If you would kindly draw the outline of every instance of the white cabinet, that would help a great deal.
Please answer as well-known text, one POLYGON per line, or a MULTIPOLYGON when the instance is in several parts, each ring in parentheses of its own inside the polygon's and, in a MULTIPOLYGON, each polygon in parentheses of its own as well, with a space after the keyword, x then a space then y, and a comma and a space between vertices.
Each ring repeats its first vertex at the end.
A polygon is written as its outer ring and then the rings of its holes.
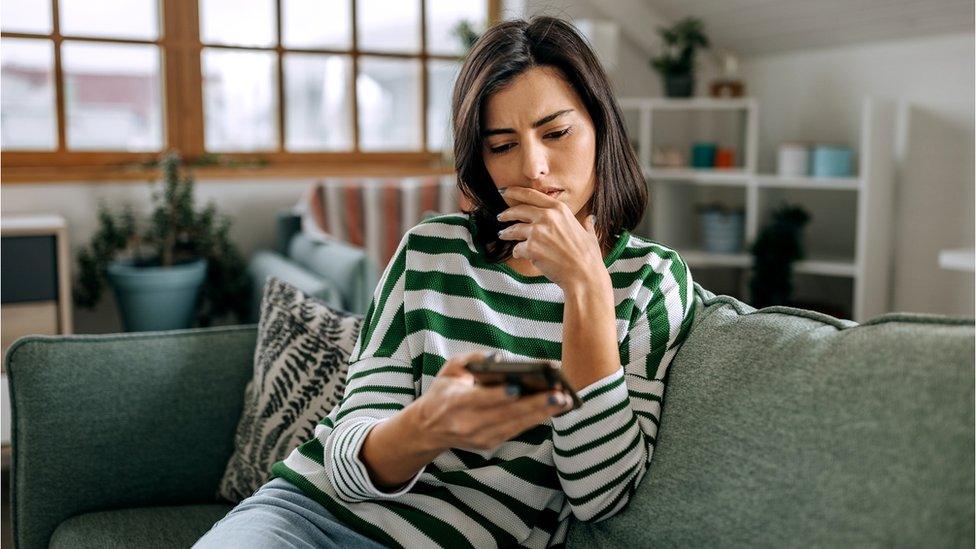
MULTIPOLYGON (((712 99, 621 98, 619 103, 649 186, 650 203, 641 226, 635 232, 678 250, 692 269, 693 276, 709 290, 708 280, 731 279, 732 290, 724 291, 749 303, 748 281, 752 264, 751 246, 774 209, 784 202, 799 204, 812 215, 802 234, 806 257, 793 265, 798 298, 836 303, 845 316, 859 322, 887 312, 892 250, 892 162, 895 110, 891 102, 871 97, 863 99, 859 141, 854 145, 856 176, 844 178, 785 177, 776 175, 774 166, 761 171, 758 165, 760 104, 756 98, 712 99), (743 248, 735 253, 713 253, 703 250, 696 205, 715 202, 744 210, 743 248), (690 160, 691 144, 696 141, 712 141, 735 150, 735 162, 731 168, 662 168, 651 164, 655 147, 662 144, 683 149, 690 160)), ((774 151, 778 142, 761 143, 774 151)), ((794 135, 789 140, 804 140, 804 135, 794 135)))

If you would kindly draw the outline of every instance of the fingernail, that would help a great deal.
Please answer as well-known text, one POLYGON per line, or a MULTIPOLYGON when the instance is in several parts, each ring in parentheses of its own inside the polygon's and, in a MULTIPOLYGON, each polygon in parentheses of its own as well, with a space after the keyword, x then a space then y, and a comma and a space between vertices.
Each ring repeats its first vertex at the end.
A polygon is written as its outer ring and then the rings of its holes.
POLYGON ((560 403, 559 400, 555 394, 550 394, 548 398, 548 403, 551 405, 557 405, 560 403))
POLYGON ((506 394, 510 396, 516 396, 520 393, 520 389, 519 386, 510 384, 506 386, 506 394))

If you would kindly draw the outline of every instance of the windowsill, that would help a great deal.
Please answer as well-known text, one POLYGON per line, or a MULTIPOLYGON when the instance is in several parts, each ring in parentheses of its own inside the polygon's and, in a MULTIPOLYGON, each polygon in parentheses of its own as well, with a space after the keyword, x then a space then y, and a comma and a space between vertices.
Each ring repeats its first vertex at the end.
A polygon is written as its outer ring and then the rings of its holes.
MULTIPOLYGON (((343 177, 401 177, 435 175, 446 175, 454 173, 454 167, 419 163, 363 163, 248 166, 235 167, 215 166, 187 167, 196 180, 221 179, 253 179, 343 177)), ((75 167, 1 167, 0 176, 1 184, 36 184, 70 182, 84 182, 93 183, 126 181, 137 182, 157 181, 161 179, 161 170, 134 166, 79 166, 75 167)))

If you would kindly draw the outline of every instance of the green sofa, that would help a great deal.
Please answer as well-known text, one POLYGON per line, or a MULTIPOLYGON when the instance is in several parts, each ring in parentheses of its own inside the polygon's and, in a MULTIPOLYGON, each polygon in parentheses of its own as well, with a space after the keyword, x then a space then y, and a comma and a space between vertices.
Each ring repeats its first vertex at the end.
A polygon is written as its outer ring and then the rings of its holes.
MULTIPOLYGON (((696 322, 672 365, 656 451, 645 479, 624 511, 603 522, 573 524, 568 547, 885 546, 972 547, 974 538, 974 320, 925 315, 889 314, 861 325, 804 310, 780 307, 757 310, 732 298, 714 295, 696 284, 696 322)), ((165 332, 87 336, 27 337, 13 344, 7 355, 13 418, 12 494, 14 539, 17 547, 188 547, 233 506, 213 496, 230 454, 255 347, 255 325, 165 332)))

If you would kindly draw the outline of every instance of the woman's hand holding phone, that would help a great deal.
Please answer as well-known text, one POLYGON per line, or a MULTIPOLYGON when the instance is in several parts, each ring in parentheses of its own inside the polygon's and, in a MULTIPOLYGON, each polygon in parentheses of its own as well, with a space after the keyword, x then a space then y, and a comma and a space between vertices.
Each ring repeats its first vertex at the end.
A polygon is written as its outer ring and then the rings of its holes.
POLYGON ((465 367, 468 363, 486 359, 486 353, 474 352, 453 356, 445 363, 426 392, 409 406, 420 431, 434 447, 444 450, 455 447, 486 450, 492 449, 552 416, 572 408, 573 402, 562 390, 554 389, 523 396, 515 386, 505 384, 490 386, 477 384, 474 375, 465 367))

